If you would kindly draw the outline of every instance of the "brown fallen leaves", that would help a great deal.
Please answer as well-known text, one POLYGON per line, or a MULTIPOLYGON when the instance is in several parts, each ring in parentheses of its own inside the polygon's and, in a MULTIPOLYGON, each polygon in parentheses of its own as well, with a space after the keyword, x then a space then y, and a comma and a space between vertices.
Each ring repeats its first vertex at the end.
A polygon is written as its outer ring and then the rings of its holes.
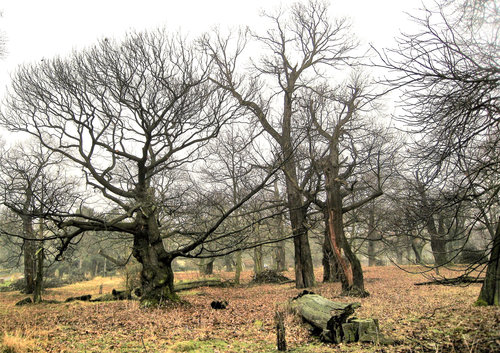
MULTIPOLYGON (((14 303, 23 296, 13 292, 0 294, 0 330, 3 334, 4 345, 17 340, 18 347, 15 352, 29 351, 42 352, 178 352, 182 351, 203 352, 273 352, 275 342, 274 315, 277 308, 283 309, 289 299, 299 292, 290 284, 278 285, 268 284, 225 288, 201 288, 180 294, 190 305, 179 305, 162 309, 140 310, 137 302, 129 301, 98 303, 76 302, 61 304, 46 304, 15 307, 14 303), (226 310, 213 310, 209 304, 214 300, 227 300, 229 304, 226 310)), ((465 287, 414 286, 422 277, 404 272, 395 267, 370 267, 365 269, 366 287, 372 296, 364 299, 339 297, 340 284, 319 284, 315 292, 335 301, 360 301, 363 306, 355 314, 361 318, 373 317, 379 319, 382 332, 397 341, 393 346, 380 346, 365 344, 342 345, 338 346, 320 344, 296 318, 289 314, 285 318, 287 345, 296 352, 488 352, 500 349, 500 307, 473 307, 481 285, 476 284, 465 287)), ((92 281, 47 291, 44 298, 61 300, 65 297, 90 293, 97 295, 100 284, 104 283, 104 292, 119 286, 119 279, 98 278, 92 281)), ((178 273, 177 280, 192 280, 198 277, 196 273, 178 273)), ((230 278, 232 273, 221 273, 222 278, 230 278)), ((252 273, 246 272, 244 278, 248 282, 252 273)), ((292 278, 290 271, 287 276, 292 278)))

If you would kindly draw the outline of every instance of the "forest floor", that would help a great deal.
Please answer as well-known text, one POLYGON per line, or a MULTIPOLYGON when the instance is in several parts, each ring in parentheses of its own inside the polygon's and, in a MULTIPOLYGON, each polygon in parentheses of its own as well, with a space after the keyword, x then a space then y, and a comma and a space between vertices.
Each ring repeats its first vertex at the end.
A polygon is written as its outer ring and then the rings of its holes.
MULTIPOLYGON (((232 288, 201 288, 181 293, 181 297, 189 303, 160 309, 141 310, 137 301, 102 302, 98 303, 80 302, 18 306, 13 305, 25 296, 17 292, 0 293, 0 352, 20 353, 27 352, 276 352, 274 318, 275 310, 286 308, 286 302, 300 292, 290 284, 278 284, 254 285, 245 284, 232 288), (226 310, 213 310, 209 304, 214 300, 227 300, 229 304, 226 310)), ((285 319, 287 344, 290 352, 304 353, 343 352, 491 352, 500 351, 500 307, 478 307, 473 305, 480 291, 480 284, 465 286, 415 286, 414 283, 424 280, 421 275, 411 274, 394 267, 369 267, 365 269, 366 288, 372 294, 364 299, 340 297, 340 284, 320 284, 312 290, 330 299, 344 302, 359 301, 363 306, 355 312, 358 318, 379 318, 381 333, 395 340, 394 345, 380 345, 361 343, 333 345, 321 343, 289 312, 285 319)), ((105 294, 123 285, 123 278, 100 278, 46 291, 44 299, 63 300, 68 297, 86 294, 97 295, 102 283, 105 294)), ((193 272, 175 273, 178 280, 198 279, 199 275, 193 272)), ((252 273, 245 271, 243 278, 247 284, 252 273)), ((222 278, 232 278, 232 273, 219 273, 222 278)), ((407 270, 418 270, 414 267, 407 270)))

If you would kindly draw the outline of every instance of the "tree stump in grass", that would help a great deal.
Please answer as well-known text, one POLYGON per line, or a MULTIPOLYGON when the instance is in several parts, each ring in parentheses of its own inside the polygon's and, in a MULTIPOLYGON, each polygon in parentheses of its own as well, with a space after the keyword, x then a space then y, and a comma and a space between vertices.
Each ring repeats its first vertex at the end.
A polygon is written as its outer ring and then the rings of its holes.
POLYGON ((354 318, 348 319, 354 313, 356 308, 361 307, 360 303, 346 303, 334 302, 314 293, 306 293, 298 296, 291 301, 291 309, 313 328, 313 334, 319 335, 320 339, 326 342, 335 343, 342 343, 357 342, 390 343, 391 341, 381 335, 379 329, 378 320, 374 319, 358 319, 354 318))

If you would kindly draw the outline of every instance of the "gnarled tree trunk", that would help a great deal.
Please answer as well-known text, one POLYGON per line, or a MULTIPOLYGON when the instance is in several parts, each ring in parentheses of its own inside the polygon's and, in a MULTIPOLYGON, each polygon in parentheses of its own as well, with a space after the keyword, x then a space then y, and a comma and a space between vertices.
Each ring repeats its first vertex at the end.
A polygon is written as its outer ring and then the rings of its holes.
POLYGON ((134 236, 133 251, 133 255, 142 266, 141 275, 141 285, 142 289, 141 304, 142 307, 153 307, 161 305, 166 302, 179 301, 179 298, 174 290, 174 275, 172 267, 173 258, 165 250, 159 231, 155 215, 153 211, 149 216, 142 214, 137 216, 137 225, 138 231, 134 236))

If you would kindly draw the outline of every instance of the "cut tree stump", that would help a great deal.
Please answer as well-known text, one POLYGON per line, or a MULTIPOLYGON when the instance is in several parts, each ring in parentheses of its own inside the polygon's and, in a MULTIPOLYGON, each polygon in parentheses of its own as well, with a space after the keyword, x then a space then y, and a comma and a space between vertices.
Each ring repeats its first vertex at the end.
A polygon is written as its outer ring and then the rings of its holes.
POLYGON ((355 309, 361 307, 360 302, 348 303, 334 302, 314 293, 304 291, 304 293, 291 300, 291 309, 305 321, 313 327, 313 334, 317 334, 322 341, 332 343, 367 342, 388 344, 392 341, 381 335, 378 324, 378 320, 374 319, 359 319, 355 318, 347 319, 354 313, 355 309))

